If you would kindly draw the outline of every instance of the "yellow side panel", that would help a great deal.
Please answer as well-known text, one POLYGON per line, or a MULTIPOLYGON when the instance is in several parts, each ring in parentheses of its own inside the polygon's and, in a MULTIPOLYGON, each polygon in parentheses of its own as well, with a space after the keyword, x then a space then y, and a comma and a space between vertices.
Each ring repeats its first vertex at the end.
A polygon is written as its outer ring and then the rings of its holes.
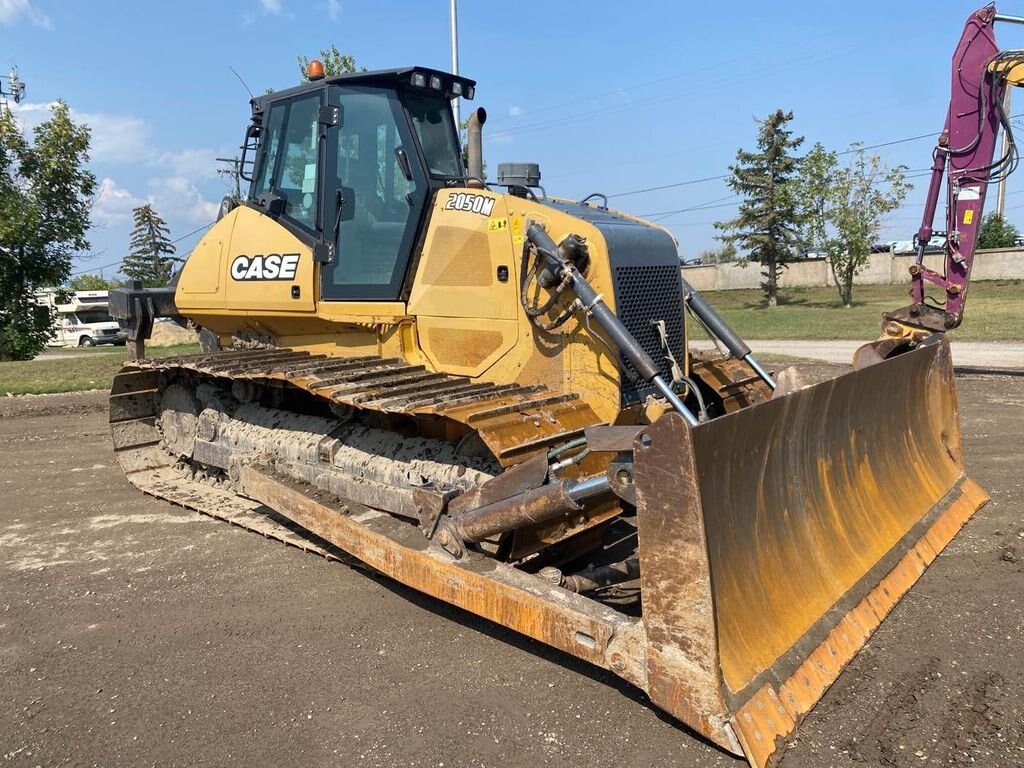
POLYGON ((224 240, 218 238, 205 240, 200 244, 203 248, 205 265, 203 270, 183 271, 178 282, 177 291, 186 294, 219 294, 223 267, 224 240))
POLYGON ((504 196, 481 190, 452 189, 440 191, 436 196, 428 230, 409 301, 409 315, 514 320, 517 316, 517 284, 514 278, 517 271, 504 196), (499 269, 505 277, 499 280, 499 269))
POLYGON ((398 321, 406 316, 406 307, 404 303, 399 301, 357 300, 322 300, 318 305, 317 315, 320 317, 333 322, 389 323, 398 321))
POLYGON ((434 369, 454 374, 475 377, 482 374, 515 345, 519 331, 518 323, 513 320, 481 320, 472 324, 462 318, 419 317, 417 327, 420 347, 434 369))
POLYGON ((197 309, 224 309, 226 300, 224 286, 226 246, 231 236, 238 213, 233 211, 209 229, 189 254, 179 277, 176 292, 176 305, 183 314, 197 309))
POLYGON ((484 190, 451 189, 438 192, 434 202, 429 225, 408 304, 408 313, 416 318, 417 338, 424 355, 433 368, 457 375, 481 376, 515 346, 521 331, 518 313, 518 265, 515 263, 504 196, 484 190))
POLYGON ((264 311, 312 313, 315 305, 316 269, 312 259, 312 251, 294 235, 272 219, 246 207, 241 207, 231 213, 236 216, 235 224, 227 250, 224 278, 228 310, 258 314, 264 311), (272 254, 280 255, 298 254, 298 262, 293 279, 240 279, 242 257, 251 260, 257 257, 266 257, 272 254), (298 298, 293 298, 293 288, 298 288, 298 298))

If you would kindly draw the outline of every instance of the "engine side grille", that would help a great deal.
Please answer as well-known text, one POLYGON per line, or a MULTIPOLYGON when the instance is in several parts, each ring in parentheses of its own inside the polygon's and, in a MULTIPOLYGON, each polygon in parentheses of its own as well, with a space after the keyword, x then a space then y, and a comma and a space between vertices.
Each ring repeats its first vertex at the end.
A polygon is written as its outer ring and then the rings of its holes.
MULTIPOLYGON (((681 366, 685 364, 686 355, 683 312, 683 295, 679 268, 675 265, 636 265, 632 266, 619 266, 615 268, 616 313, 625 326, 641 346, 658 365, 665 380, 671 382, 672 378, 671 365, 662 348, 658 331, 651 321, 665 320, 671 351, 681 366)), ((644 382, 629 361, 620 355, 622 405, 640 401, 656 391, 654 387, 644 382)))

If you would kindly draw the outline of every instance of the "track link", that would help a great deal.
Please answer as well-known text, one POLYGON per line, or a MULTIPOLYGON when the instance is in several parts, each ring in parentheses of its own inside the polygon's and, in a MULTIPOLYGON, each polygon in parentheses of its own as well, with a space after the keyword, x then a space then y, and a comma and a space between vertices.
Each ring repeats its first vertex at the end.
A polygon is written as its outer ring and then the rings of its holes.
POLYGON ((425 370, 423 366, 372 356, 340 358, 287 349, 230 351, 213 354, 139 361, 127 365, 121 373, 190 371, 217 378, 288 385, 306 391, 333 404, 393 415, 407 415, 427 423, 448 422, 456 432, 476 432, 503 467, 514 465, 549 447, 581 435, 585 427, 601 423, 595 412, 574 393, 554 391, 544 386, 499 385, 425 370))

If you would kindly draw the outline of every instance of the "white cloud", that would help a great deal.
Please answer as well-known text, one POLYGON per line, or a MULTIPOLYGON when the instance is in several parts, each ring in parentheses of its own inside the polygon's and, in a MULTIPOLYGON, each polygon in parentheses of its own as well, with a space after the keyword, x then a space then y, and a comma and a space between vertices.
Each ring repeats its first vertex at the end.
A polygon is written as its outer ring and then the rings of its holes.
MULTIPOLYGON (((135 162, 146 158, 150 151, 150 126, 141 118, 130 115, 84 112, 71 108, 71 117, 75 122, 87 125, 91 131, 90 154, 94 162, 135 162)), ((23 122, 28 132, 51 116, 52 103, 25 103, 12 105, 12 110, 23 122)))
POLYGON ((341 11, 341 4, 340 0, 327 0, 326 7, 327 14, 331 21, 335 21, 340 17, 341 11))
POLYGON ((161 216, 168 220, 181 220, 195 224, 208 224, 216 218, 219 204, 206 199, 194 183, 187 178, 179 176, 152 178, 148 183, 149 191, 147 199, 161 216))
POLYGON ((51 19, 44 13, 35 8, 30 0, 0 0, 0 26, 12 26, 24 19, 37 26, 48 30, 54 28, 51 19))
POLYGON ((522 107, 514 105, 509 108, 509 115, 512 117, 516 117, 520 116, 525 113, 522 107))
POLYGON ((151 151, 150 126, 141 118, 135 116, 104 113, 92 113, 82 112, 72 109, 71 113, 73 121, 83 123, 91 129, 90 155, 95 162, 132 162, 146 158, 151 151))
POLYGON ((148 165, 162 170, 174 176, 180 176, 195 180, 210 179, 216 177, 219 168, 224 167, 216 159, 219 153, 213 149, 195 148, 175 152, 165 151, 156 156, 148 165))
MULTIPOLYGON (((72 108, 71 115, 75 122, 87 125, 91 131, 90 154, 92 162, 122 164, 144 164, 172 176, 182 176, 195 180, 215 178, 219 165, 216 161, 218 150, 206 148, 188 148, 177 151, 157 151, 153 145, 152 128, 148 122, 138 116, 107 113, 82 112, 72 108)), ((51 104, 36 103, 10 105, 28 131, 50 117, 51 104)))
POLYGON ((119 185, 114 179, 107 177, 102 179, 92 206, 92 220, 94 225, 105 227, 130 227, 132 209, 148 203, 166 220, 172 223, 191 225, 208 224, 216 218, 219 204, 206 199, 193 182, 182 176, 153 177, 147 181, 147 194, 142 197, 119 185))
POLYGON ((294 19, 294 14, 286 10, 282 0, 259 0, 258 5, 258 9, 244 10, 241 17, 243 26, 246 27, 250 26, 256 22, 260 15, 265 16, 272 16, 290 19, 294 19))
POLYGON ((145 202, 117 184, 113 179, 105 176, 100 183, 99 190, 94 198, 92 208, 92 220, 94 225, 108 226, 122 224, 130 220, 132 209, 145 202))

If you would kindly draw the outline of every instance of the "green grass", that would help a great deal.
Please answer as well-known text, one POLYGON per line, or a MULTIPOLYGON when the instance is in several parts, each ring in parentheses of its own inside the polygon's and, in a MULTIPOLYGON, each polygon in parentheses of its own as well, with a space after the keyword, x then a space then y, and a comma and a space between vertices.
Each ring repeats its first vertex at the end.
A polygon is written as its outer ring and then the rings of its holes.
MULTIPOLYGON (((855 289, 855 300, 852 308, 842 308, 833 288, 789 288, 781 291, 779 307, 765 307, 761 292, 756 290, 706 292, 705 297, 741 336, 749 339, 870 340, 880 332, 882 312, 904 306, 909 300, 906 286, 860 286, 855 289)), ((88 349, 61 349, 46 353, 33 362, 0 362, 0 395, 42 394, 107 388, 124 361, 126 350, 122 347, 88 349), (51 355, 68 355, 59 359, 46 359, 51 355)), ((971 286, 964 325, 949 335, 955 340, 974 341, 1024 341, 1024 280, 978 282, 971 286)), ((200 350, 195 343, 151 348, 146 353, 153 357, 195 354, 200 350)))
MULTIPOLYGON (((96 347, 89 349, 57 349, 45 353, 35 360, 22 362, 0 362, 0 395, 44 394, 109 388, 113 377, 125 362, 125 347, 96 347), (53 359, 47 359, 58 355, 69 355, 53 359)), ((182 344, 163 347, 152 347, 147 349, 147 357, 163 357, 193 354, 200 352, 198 344, 182 344)))
MULTIPOLYGON (((853 307, 843 308, 835 288, 787 288, 780 292, 778 307, 766 307, 760 290, 740 290, 707 292, 703 295, 741 337, 749 339, 865 340, 876 337, 881 328, 881 314, 909 304, 908 286, 855 286, 853 307)), ((971 285, 963 325, 949 335, 951 340, 970 341, 1024 341, 1024 281, 1019 280, 977 282, 971 285)))

